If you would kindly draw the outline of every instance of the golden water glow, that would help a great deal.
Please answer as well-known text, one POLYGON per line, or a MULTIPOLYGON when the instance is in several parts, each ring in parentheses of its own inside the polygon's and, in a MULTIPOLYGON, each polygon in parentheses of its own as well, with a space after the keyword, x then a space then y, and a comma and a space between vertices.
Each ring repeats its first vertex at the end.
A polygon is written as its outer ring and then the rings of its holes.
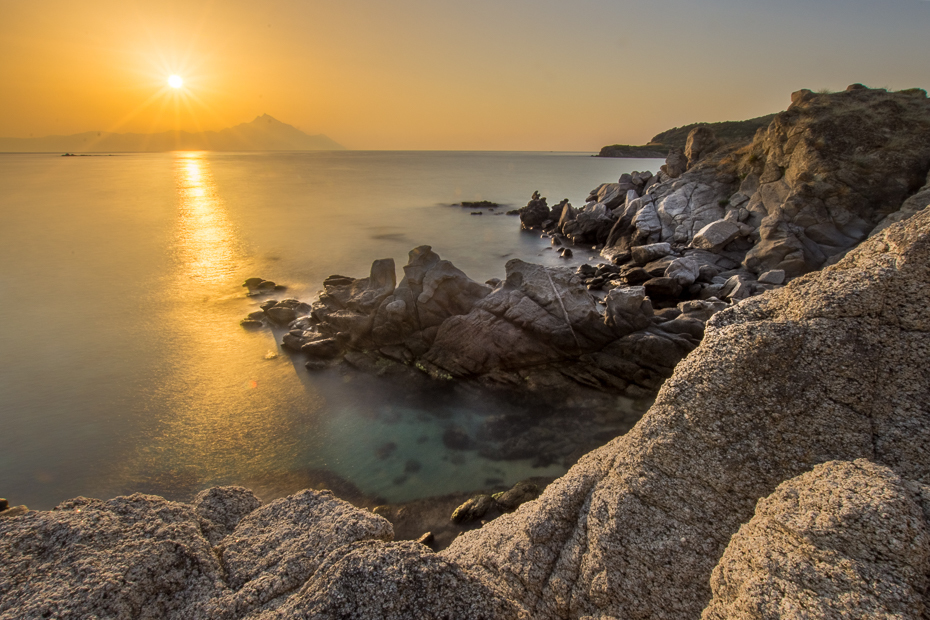
POLYGON ((176 212, 172 248, 173 265, 165 274, 166 285, 160 289, 169 309, 160 328, 162 337, 157 357, 161 362, 146 390, 154 402, 165 403, 166 414, 152 418, 143 433, 149 439, 137 446, 135 455, 120 465, 122 479, 143 483, 149 492, 175 495, 182 489, 193 491, 214 484, 238 483, 251 477, 271 476, 290 467, 299 437, 288 417, 288 412, 306 406, 307 393, 293 388, 294 368, 289 358, 268 357, 269 335, 244 331, 237 327, 238 318, 256 308, 241 286, 249 259, 229 205, 222 197, 222 185, 214 176, 209 152, 175 152, 173 164, 176 183, 176 212))
POLYGON ((199 284, 220 284, 229 279, 237 267, 237 255, 236 248, 239 244, 235 229, 228 217, 223 201, 219 196, 204 151, 179 153, 176 162, 179 216, 176 244, 179 259, 183 265, 185 277, 199 284))

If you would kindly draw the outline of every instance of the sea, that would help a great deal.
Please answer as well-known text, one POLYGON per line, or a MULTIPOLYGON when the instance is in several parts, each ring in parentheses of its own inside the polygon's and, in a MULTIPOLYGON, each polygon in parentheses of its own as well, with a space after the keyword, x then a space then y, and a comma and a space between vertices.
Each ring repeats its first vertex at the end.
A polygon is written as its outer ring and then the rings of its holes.
POLYGON ((250 153, 182 152, 64 157, 59 154, 0 154, 0 497, 43 510, 75 496, 107 498, 136 491, 185 501, 202 489, 221 484, 245 484, 267 500, 310 486, 350 488, 379 501, 399 502, 565 473, 567 464, 493 460, 473 451, 449 450, 441 438, 452 425, 473 433, 488 416, 512 405, 472 389, 416 388, 342 367, 314 373, 280 346, 281 330, 244 330, 238 322, 268 297, 249 297, 242 282, 254 276, 288 286, 273 297, 315 300, 327 275, 367 276, 373 259, 394 258, 400 281, 409 250, 424 243, 479 282, 503 276, 509 258, 569 267, 600 260, 590 248, 576 248, 572 259, 560 259, 546 238, 520 229, 519 219, 504 213, 524 205, 535 190, 554 204, 565 197, 579 207, 593 187, 635 170, 658 170, 661 160, 599 159, 588 153, 494 152, 342 152, 250 153), (478 215, 456 203, 482 199, 504 206, 478 215))

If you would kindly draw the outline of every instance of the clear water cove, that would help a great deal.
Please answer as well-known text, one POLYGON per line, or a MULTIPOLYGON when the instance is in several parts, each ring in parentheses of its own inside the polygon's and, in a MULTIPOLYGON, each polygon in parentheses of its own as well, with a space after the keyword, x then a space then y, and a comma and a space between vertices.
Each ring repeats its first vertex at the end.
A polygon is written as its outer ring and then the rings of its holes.
POLYGON ((394 257, 400 279, 408 250, 425 243, 477 281, 503 276, 505 260, 517 258, 549 265, 576 266, 594 254, 580 251, 569 262, 558 258, 547 241, 519 230, 519 221, 501 213, 523 205, 535 189, 554 203, 566 197, 579 206, 591 188, 637 169, 657 169, 661 161, 600 159, 577 153, 370 152, 242 154, 181 152, 62 158, 58 154, 0 155, 0 357, 0 495, 41 510, 78 495, 104 498, 139 490, 182 500, 212 484, 244 484, 266 499, 311 486, 351 485, 364 496, 396 501, 515 482, 529 476, 556 476, 566 471, 563 463, 491 460, 473 451, 450 451, 441 440, 450 425, 478 434, 483 421, 511 407, 470 389, 440 388, 413 391, 389 381, 339 369, 311 374, 279 347, 280 333, 242 330, 237 322, 266 298, 248 298, 240 283, 254 275, 288 285, 284 296, 312 301, 328 275, 366 276, 373 259, 394 257), (488 199, 506 206, 478 217, 452 203, 488 199))

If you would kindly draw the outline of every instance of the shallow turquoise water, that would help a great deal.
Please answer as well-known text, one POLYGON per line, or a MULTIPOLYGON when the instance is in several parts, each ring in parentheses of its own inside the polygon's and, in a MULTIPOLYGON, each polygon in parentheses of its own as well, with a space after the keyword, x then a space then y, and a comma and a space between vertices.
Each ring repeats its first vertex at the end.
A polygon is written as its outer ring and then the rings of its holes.
MULTIPOLYGON (((272 495, 297 489, 308 470, 326 470, 351 481, 364 493, 395 501, 485 486, 490 479, 510 484, 528 475, 559 475, 562 465, 533 469, 531 462, 489 461, 472 452, 449 452, 440 442, 443 430, 453 424, 472 429, 501 404, 469 394, 449 394, 438 400, 375 378, 340 372, 310 374, 281 350, 271 331, 247 332, 237 322, 262 300, 245 297, 242 280, 255 275, 289 285, 286 295, 311 300, 329 274, 365 276, 373 259, 394 257, 400 272, 410 248, 426 243, 478 281, 503 275, 503 262, 513 257, 562 265, 544 240, 519 230, 517 218, 489 214, 474 216, 451 202, 486 199, 520 207, 537 188, 554 203, 566 197, 579 205, 592 187, 635 169, 656 169, 661 161, 595 159, 586 154, 341 152, 269 154, 174 153, 65 158, 55 155, 0 155, 0 365, 0 496, 41 509, 77 495, 105 497, 138 489, 184 499, 206 485, 246 483, 272 495), (378 449, 390 442, 397 446, 382 459, 378 449)), ((579 252, 572 265, 588 258, 579 252)))

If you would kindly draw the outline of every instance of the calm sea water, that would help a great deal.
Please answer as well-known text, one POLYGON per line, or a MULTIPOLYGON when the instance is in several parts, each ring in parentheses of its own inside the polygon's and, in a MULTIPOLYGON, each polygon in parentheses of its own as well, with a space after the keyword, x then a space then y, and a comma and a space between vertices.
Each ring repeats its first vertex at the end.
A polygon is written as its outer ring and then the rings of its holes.
MULTIPOLYGON (((520 231, 517 218, 498 215, 473 216, 452 202, 487 199, 519 208, 537 189, 553 203, 564 197, 579 205, 592 187, 635 169, 656 170, 661 161, 596 159, 585 154, 533 153, 378 152, 242 154, 176 153, 64 158, 57 155, 0 155, 0 496, 41 510, 78 495, 104 498, 131 491, 153 492, 180 499, 213 484, 246 484, 267 497, 295 491, 322 475, 334 474, 355 484, 362 492, 394 501, 484 487, 489 479, 510 484, 530 475, 561 475, 561 465, 533 469, 530 462, 493 462, 470 452, 451 454, 441 443, 442 432, 452 423, 471 430, 500 404, 473 393, 411 393, 380 379, 338 370, 312 374, 281 350, 272 331, 243 331, 237 322, 263 300, 245 297, 241 281, 254 275, 289 285, 285 296, 313 300, 328 274, 366 276, 373 259, 394 257, 400 279, 408 250, 425 243, 478 281, 503 276, 503 264, 510 258, 564 265, 538 236, 520 231), (404 471, 410 459, 422 465, 417 472, 404 471), (386 442, 397 447, 385 456, 386 442)), ((579 252, 571 265, 590 257, 579 252)))

